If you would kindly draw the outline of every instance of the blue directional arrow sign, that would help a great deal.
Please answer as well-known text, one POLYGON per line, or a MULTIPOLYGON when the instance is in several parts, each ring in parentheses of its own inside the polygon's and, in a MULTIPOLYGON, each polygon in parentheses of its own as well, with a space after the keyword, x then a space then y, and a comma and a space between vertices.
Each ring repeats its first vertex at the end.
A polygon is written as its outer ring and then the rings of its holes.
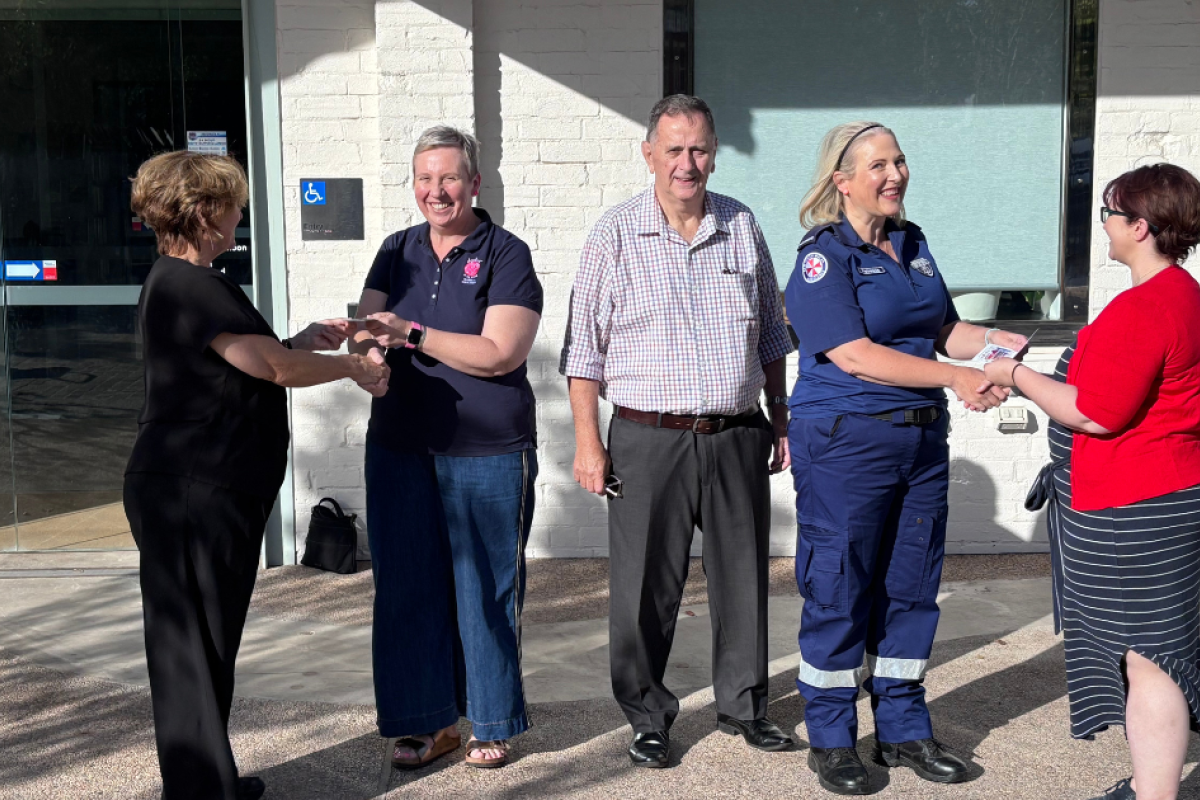
POLYGON ((5 277, 11 281, 38 281, 42 280, 42 263, 39 261, 4 261, 5 277))

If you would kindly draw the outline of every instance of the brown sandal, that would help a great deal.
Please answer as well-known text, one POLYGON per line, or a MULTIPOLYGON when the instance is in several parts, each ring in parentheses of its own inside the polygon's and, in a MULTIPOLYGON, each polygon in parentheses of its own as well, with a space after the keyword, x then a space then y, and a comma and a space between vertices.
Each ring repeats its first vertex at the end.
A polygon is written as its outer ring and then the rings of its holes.
POLYGON ((480 741, 472 737, 467 744, 465 762, 472 767, 483 769, 492 769, 502 767, 508 763, 509 747, 507 740, 480 741), (486 755, 473 756, 472 752, 487 753, 487 751, 496 751, 501 754, 492 758, 486 755))
POLYGON ((398 739, 393 750, 392 762, 395 767, 408 770, 421 768, 436 759, 457 749, 461 744, 461 736, 449 735, 440 730, 435 734, 428 734, 398 739), (396 750, 399 746, 411 749, 416 756, 415 759, 396 756, 396 750))

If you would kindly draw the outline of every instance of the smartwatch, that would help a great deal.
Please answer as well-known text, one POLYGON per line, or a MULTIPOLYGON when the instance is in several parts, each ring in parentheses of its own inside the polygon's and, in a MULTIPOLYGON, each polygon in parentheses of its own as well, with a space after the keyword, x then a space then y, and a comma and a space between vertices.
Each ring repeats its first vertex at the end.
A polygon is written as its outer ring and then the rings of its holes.
POLYGON ((414 321, 411 324, 404 347, 407 349, 419 349, 423 343, 425 336, 425 329, 418 323, 414 321))

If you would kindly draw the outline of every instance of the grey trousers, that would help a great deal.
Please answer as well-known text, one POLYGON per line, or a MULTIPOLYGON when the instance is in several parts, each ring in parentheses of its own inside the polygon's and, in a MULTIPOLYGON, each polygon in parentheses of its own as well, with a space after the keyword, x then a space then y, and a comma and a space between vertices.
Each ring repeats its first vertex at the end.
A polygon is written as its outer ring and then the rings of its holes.
POLYGON ((712 668, 717 711, 743 720, 765 717, 767 702, 767 562, 770 504, 768 465, 774 436, 765 416, 755 423, 707 435, 652 427, 614 417, 608 436, 614 475, 624 480, 623 498, 609 498, 610 560, 610 668, 614 695, 637 734, 669 729, 679 710, 679 700, 663 683, 689 563, 689 553, 695 527, 703 532, 703 564, 708 584, 713 656, 712 668))

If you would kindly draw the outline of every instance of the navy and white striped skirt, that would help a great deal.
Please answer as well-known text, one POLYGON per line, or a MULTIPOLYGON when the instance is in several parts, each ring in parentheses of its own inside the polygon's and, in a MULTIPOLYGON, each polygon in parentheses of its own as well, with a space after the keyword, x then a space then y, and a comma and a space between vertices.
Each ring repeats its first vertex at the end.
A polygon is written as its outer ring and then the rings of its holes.
POLYGON ((1112 725, 1125 725, 1126 685, 1123 668, 1124 655, 1131 650, 1159 665, 1181 687, 1191 710, 1193 729, 1200 714, 1200 486, 1126 506, 1087 513, 1070 509, 1069 469, 1058 470, 1055 476, 1059 496, 1051 511, 1056 532, 1059 568, 1058 595, 1064 636, 1072 737, 1088 738, 1112 725))

